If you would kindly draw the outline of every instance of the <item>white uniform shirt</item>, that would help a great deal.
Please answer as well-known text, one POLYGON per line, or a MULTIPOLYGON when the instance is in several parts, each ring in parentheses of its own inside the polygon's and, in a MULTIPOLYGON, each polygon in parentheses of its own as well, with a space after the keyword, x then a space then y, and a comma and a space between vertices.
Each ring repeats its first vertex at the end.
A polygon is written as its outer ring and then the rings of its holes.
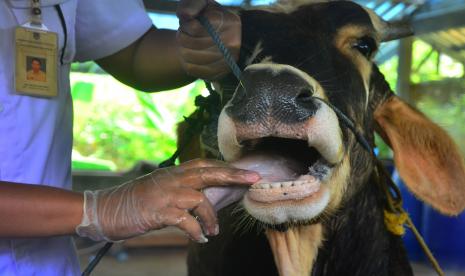
MULTIPOLYGON (((144 9, 141 0, 116 1, 112 0, 42 0, 42 15, 44 23, 50 30, 59 33, 59 49, 62 50, 64 45, 64 32, 55 5, 60 4, 66 22, 67 40, 63 65, 59 65, 59 96, 52 98, 44 98, 16 95, 14 88, 14 31, 15 27, 29 20, 31 0, 0 0, 0 180, 4 181, 45 185, 70 189, 71 183, 72 118, 73 114, 69 80, 70 63, 74 60, 83 61, 97 59, 112 54, 134 42, 146 32, 152 24, 144 9)), ((66 236, 52 238, 30 239, 0 239, 0 275, 79 275, 79 265, 71 238, 66 236)))

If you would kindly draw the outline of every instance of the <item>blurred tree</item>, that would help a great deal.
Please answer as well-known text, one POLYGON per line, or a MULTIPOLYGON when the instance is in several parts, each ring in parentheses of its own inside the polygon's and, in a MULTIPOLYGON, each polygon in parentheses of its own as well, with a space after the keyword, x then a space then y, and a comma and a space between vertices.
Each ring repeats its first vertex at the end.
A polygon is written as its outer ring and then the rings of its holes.
POLYGON ((149 94, 137 91, 118 82, 108 75, 100 74, 72 73, 72 93, 74 101, 75 116, 74 125, 74 140, 73 169, 102 169, 102 165, 111 162, 115 166, 107 166, 108 169, 117 170, 127 170, 140 160, 147 160, 157 163, 169 157, 176 150, 176 123, 194 111, 194 98, 205 90, 203 82, 198 82, 176 90, 149 94))

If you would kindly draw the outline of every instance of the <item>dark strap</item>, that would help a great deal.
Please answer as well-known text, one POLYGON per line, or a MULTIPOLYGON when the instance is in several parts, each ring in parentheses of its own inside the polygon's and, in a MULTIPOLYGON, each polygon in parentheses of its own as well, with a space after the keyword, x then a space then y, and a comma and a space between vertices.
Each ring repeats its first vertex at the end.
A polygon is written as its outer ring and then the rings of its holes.
POLYGON ((54 6, 57 12, 63 29, 64 35, 64 44, 60 59, 61 66, 62 65, 64 64, 64 55, 66 51, 68 39, 68 36, 67 27, 63 12, 60 5, 58 4, 54 6))

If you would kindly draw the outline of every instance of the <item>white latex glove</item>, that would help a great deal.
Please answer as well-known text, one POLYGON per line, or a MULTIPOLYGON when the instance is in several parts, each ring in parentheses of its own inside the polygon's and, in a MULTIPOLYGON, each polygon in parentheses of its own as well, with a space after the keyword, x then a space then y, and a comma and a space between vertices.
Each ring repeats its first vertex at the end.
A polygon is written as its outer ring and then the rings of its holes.
POLYGON ((210 202, 199 190, 208 186, 241 185, 248 186, 258 181, 260 177, 257 173, 230 167, 224 162, 197 159, 181 165, 157 170, 120 186, 102 190, 84 192, 84 210, 82 222, 76 228, 77 234, 98 241, 103 240, 112 241, 125 239, 146 233, 151 230, 160 229, 167 226, 176 226, 187 233, 191 239, 200 242, 208 242, 202 230, 201 224, 206 235, 214 235, 218 234, 219 229, 215 212, 210 202))

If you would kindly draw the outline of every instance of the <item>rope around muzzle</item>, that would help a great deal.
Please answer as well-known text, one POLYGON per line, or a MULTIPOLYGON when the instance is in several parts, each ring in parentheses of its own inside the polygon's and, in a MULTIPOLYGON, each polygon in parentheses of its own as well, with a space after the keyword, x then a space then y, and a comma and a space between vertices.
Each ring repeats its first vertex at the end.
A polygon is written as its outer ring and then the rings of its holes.
MULTIPOLYGON (((381 185, 387 200, 387 205, 384 211, 384 219, 387 230, 393 234, 399 236, 403 235, 405 231, 404 225, 406 224, 412 231, 415 237, 437 273, 441 276, 445 275, 438 262, 433 255, 407 213, 402 206, 402 202, 401 193, 380 161, 378 160, 374 151, 363 134, 358 131, 355 124, 351 119, 335 106, 323 99, 312 95, 312 98, 326 105, 334 111, 341 123, 351 131, 360 145, 368 152, 375 162, 378 170, 389 183, 381 185)), ((217 46, 224 56, 226 62, 235 76, 238 80, 240 85, 245 89, 242 79, 242 72, 229 51, 223 43, 214 28, 204 16, 199 16, 198 19, 201 24, 207 31, 217 46)), ((383 183, 381 180, 377 183, 383 183)))

